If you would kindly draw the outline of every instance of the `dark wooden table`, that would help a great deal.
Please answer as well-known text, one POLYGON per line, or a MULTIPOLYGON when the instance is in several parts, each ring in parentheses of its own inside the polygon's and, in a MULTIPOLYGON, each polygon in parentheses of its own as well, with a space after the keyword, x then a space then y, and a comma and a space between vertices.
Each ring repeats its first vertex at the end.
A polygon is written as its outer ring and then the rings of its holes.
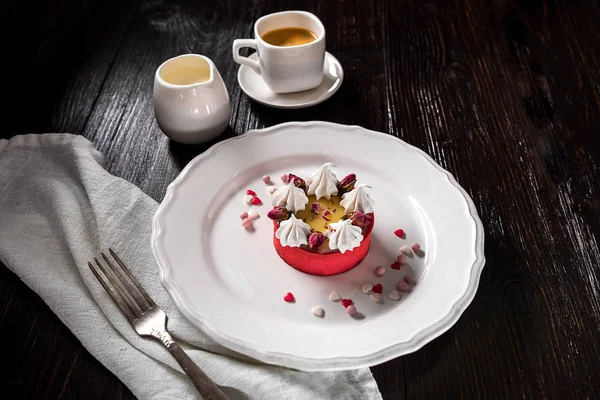
MULTIPOLYGON (((164 59, 189 51, 212 57, 231 94, 232 120, 223 138, 282 122, 297 120, 327 120, 387 132, 423 149, 455 176, 474 199, 485 227, 487 261, 476 298, 454 327, 419 351, 372 368, 384 398, 597 399, 600 392, 600 169, 600 7, 598 2, 555 1, 404 1, 386 0, 292 1, 196 0, 187 2, 99 0, 22 2, 8 0, 0 3, 3 37, 3 111, 2 138, 24 133, 69 132, 84 135, 107 157, 109 171, 136 184, 158 202, 184 165, 208 146, 181 146, 169 142, 156 125, 152 105, 153 73, 164 59), (319 15, 327 29, 327 48, 345 68, 345 80, 339 92, 325 103, 309 109, 282 112, 253 103, 239 88, 230 49, 233 39, 251 37, 253 22, 261 15, 285 9, 305 9, 319 15)), ((16 393, 16 398, 60 398, 113 399, 133 398, 131 392, 84 349, 36 294, 4 266, 0 270, 0 337, 2 341, 2 393, 16 393)))

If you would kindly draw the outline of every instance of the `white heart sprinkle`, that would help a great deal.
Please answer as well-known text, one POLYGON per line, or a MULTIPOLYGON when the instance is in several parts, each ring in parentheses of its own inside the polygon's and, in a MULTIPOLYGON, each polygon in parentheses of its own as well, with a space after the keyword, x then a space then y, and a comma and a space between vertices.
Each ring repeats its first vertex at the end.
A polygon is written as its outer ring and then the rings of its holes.
POLYGON ((389 293, 388 297, 393 300, 396 301, 400 300, 401 298, 400 294, 397 290, 393 290, 389 293))
POLYGON ((403 246, 400 248, 400 252, 406 255, 410 255, 412 252, 411 248, 408 246, 403 246))
POLYGON ((363 283, 362 288, 363 293, 369 293, 371 291, 372 287, 372 285, 368 284, 364 284, 363 283))
POLYGON ((268 193, 272 195, 276 190, 277 190, 275 186, 268 186, 266 189, 268 193))
POLYGON ((258 218, 259 217, 259 213, 257 211, 253 210, 252 210, 248 212, 248 218, 251 218, 249 219, 254 220, 258 218))
POLYGON ((250 204, 251 203, 253 198, 255 197, 251 195, 245 195, 244 197, 244 201, 245 203, 250 204))
POLYGON ((371 293, 370 296, 371 300, 375 302, 378 302, 380 298, 380 294, 378 293, 371 293))
POLYGON ((320 306, 316 306, 311 309, 312 314, 319 317, 323 317, 324 315, 324 311, 322 307, 320 306))
POLYGON ((329 296, 329 299, 332 301, 336 302, 341 300, 341 297, 338 292, 332 291, 329 296))

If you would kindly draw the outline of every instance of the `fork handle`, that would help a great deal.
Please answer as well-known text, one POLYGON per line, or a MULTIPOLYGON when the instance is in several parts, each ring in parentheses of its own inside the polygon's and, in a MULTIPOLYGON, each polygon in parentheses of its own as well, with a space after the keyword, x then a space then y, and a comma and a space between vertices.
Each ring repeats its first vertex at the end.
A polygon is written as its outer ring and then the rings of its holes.
POLYGON ((160 340, 174 357, 179 364, 191 380, 202 396, 206 400, 228 400, 228 398, 218 386, 201 370, 185 352, 173 339, 171 335, 167 331, 157 332, 153 332, 153 336, 160 340))

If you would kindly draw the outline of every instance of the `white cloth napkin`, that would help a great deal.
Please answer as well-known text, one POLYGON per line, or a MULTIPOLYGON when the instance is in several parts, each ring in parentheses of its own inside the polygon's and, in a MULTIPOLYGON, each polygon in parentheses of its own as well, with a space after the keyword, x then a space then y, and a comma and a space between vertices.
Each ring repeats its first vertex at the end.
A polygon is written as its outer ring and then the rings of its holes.
POLYGON ((150 249, 151 221, 158 204, 132 184, 108 173, 103 167, 103 157, 86 138, 68 134, 19 135, 9 140, 0 140, 0 259, 46 302, 67 327, 75 334, 88 351, 117 376, 139 399, 177 399, 200 398, 192 384, 166 349, 152 340, 140 338, 98 283, 87 266, 87 261, 110 247, 115 249, 154 300, 169 316, 168 328, 193 360, 233 399, 381 399, 380 393, 369 369, 318 373, 307 373, 258 363, 234 353, 218 345, 189 323, 179 312, 159 281, 158 271, 150 249))

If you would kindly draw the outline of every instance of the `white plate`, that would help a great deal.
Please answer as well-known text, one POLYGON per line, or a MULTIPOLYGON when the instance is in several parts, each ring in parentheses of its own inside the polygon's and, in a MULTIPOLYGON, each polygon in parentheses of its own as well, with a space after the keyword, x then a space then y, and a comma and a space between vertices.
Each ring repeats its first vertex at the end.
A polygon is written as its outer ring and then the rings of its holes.
POLYGON ((154 218, 152 244, 163 284, 185 316, 218 343, 264 362, 302 370, 332 370, 371 366, 414 351, 450 328, 473 299, 484 263, 483 229, 472 201, 451 175, 420 150, 392 136, 357 127, 321 122, 292 122, 254 131, 219 143, 190 162, 171 185, 154 218), (281 173, 309 174, 325 162, 334 162, 339 179, 348 173, 355 172, 359 181, 371 185, 376 217, 370 253, 360 265, 348 273, 329 277, 307 276, 286 265, 276 254, 272 244, 273 224, 266 216, 270 207, 262 175, 269 174, 278 184, 281 173), (254 189, 266 205, 254 207, 262 215, 255 223, 255 233, 246 232, 240 225, 239 213, 250 208, 242 201, 246 189, 254 189), (426 257, 409 259, 409 266, 399 271, 389 269, 400 245, 420 242, 426 257), (406 272, 411 271, 420 280, 411 293, 397 303, 386 296, 406 272), (350 318, 342 305, 327 300, 332 289, 354 301, 363 318, 350 318), (383 283, 383 304, 375 304, 361 289, 361 283, 383 283), (326 318, 316 318, 309 310, 320 304, 326 311, 326 318), (379 279, 372 273, 376 265, 386 265, 386 274, 379 279), (288 290, 296 296, 296 304, 285 303, 282 298, 288 290), (392 232, 401 227, 407 232, 406 240, 398 239, 392 232))
MULTIPOLYGON (((272 107, 286 109, 293 109, 309 107, 320 103, 328 99, 338 90, 342 83, 343 79, 343 70, 341 65, 337 59, 326 51, 323 71, 324 75, 323 81, 320 86, 314 89, 294 93, 278 94, 272 91, 262 78, 261 74, 250 67, 243 65, 240 66, 238 72, 238 82, 243 91, 254 100, 262 104, 272 107)), ((248 57, 253 60, 257 60, 257 54, 254 53, 248 57)))

